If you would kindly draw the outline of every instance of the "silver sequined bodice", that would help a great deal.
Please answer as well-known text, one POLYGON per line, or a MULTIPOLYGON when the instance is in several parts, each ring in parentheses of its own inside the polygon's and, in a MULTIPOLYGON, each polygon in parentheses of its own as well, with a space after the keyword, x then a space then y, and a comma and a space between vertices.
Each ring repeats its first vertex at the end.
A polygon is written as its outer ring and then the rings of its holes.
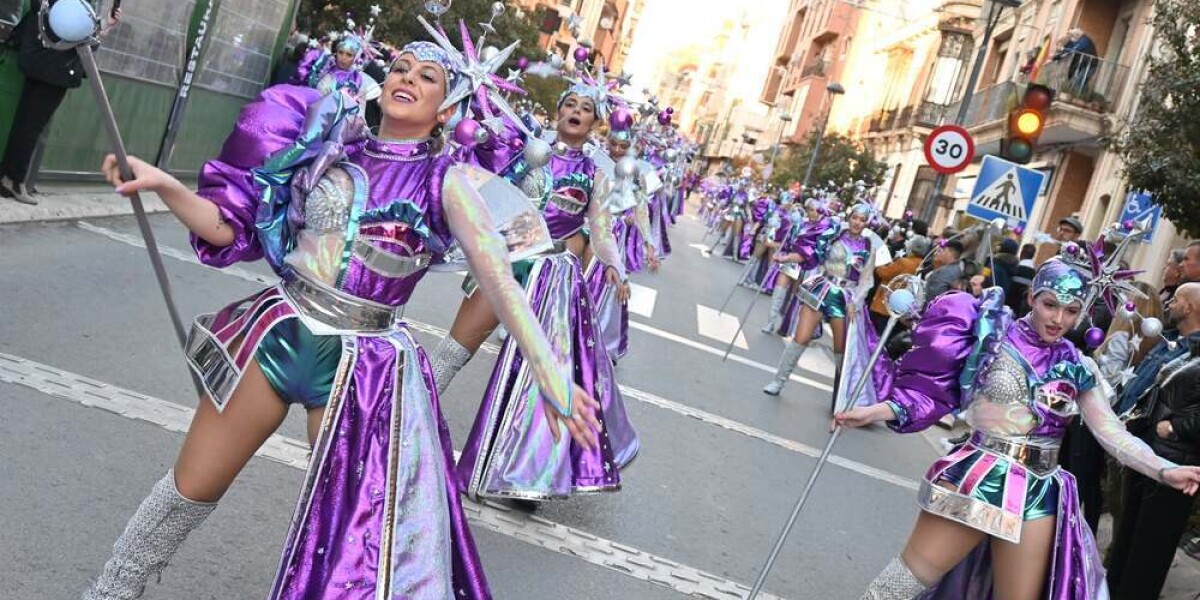
POLYGON ((340 232, 346 227, 349 217, 352 200, 352 185, 348 175, 342 169, 332 168, 321 177, 315 189, 307 195, 304 201, 305 228, 318 233, 324 233, 334 231, 340 232))
POLYGON ((847 279, 850 273, 849 254, 848 249, 841 243, 836 241, 831 244, 824 261, 823 268, 826 276, 844 280, 847 279))
MULTIPOLYGON (((1062 417, 1071 417, 1079 412, 1074 398, 1058 394, 1045 387, 1032 389, 1027 370, 1009 349, 1001 349, 985 371, 981 384, 967 401, 963 417, 974 429, 991 435, 1004 436, 1024 436, 1033 431, 1042 421, 1040 414, 1052 413, 1062 417)), ((1045 439, 1045 445, 1058 445, 1058 439, 1045 439)))

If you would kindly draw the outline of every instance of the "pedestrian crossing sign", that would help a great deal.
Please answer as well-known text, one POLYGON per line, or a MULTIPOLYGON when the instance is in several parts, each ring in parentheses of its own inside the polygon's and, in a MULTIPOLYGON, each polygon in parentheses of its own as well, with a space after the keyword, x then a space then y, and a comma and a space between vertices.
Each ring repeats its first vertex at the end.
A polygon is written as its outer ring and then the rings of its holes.
POLYGON ((985 221, 990 221, 998 217, 1002 218, 1011 226, 1019 225, 1025 227, 1046 177, 1045 173, 988 154, 983 159, 981 167, 966 210, 967 214, 985 221))

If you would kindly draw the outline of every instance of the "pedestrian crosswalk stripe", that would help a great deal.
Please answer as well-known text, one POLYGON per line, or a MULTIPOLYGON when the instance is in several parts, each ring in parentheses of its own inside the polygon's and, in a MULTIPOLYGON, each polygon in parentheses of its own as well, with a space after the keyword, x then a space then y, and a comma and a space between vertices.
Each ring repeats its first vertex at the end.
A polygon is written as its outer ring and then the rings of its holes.
POLYGON ((657 295, 657 291, 651 288, 633 282, 629 282, 631 294, 627 306, 630 312, 649 319, 653 317, 656 304, 657 295))
POLYGON ((735 347, 745 350, 749 348, 745 336, 739 329, 739 319, 734 315, 727 313, 721 313, 715 309, 702 305, 696 304, 697 316, 697 331, 702 336, 710 338, 727 345, 733 339, 735 347))

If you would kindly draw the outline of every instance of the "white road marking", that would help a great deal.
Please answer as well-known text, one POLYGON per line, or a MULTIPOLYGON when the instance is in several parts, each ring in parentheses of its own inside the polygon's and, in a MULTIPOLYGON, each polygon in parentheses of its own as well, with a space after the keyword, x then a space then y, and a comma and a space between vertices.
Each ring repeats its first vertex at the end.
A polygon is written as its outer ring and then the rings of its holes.
MULTIPOLYGON (((819 457, 820 450, 802 443, 775 435, 742 423, 670 400, 624 385, 619 386, 625 396, 732 431, 811 457, 819 457)), ((917 489, 917 482, 871 466, 834 455, 829 462, 866 476, 913 490, 917 489)), ((193 255, 174 249, 160 246, 163 255, 254 282, 271 282, 261 275, 236 267, 217 269, 203 265, 193 255)), ((630 327, 718 357, 724 354, 724 349, 719 349, 631 320, 630 327)), ((80 227, 126 244, 142 247, 142 241, 138 238, 79 221, 80 227)), ((414 330, 440 339, 448 333, 446 329, 414 320, 405 320, 406 324, 414 330)), ((730 354, 728 360, 773 374, 776 369, 735 354, 730 354)), ((793 374, 790 380, 827 392, 833 392, 830 385, 793 374)), ((479 350, 492 354, 499 353, 499 345, 486 343, 479 350)), ((825 354, 820 346, 815 346, 806 354, 825 354)))
MULTIPOLYGON (((464 511, 472 524, 542 548, 569 556, 686 594, 709 598, 743 598, 750 589, 744 585, 596 535, 492 502, 476 503, 463 498, 464 511)), ((143 421, 177 433, 185 433, 190 423, 194 409, 88 378, 6 353, 0 353, 0 382, 25 386, 47 395, 68 400, 90 408, 98 408, 125 418, 143 421)), ((255 455, 298 469, 307 469, 310 455, 308 443, 274 433, 255 455)), ((762 594, 763 599, 779 600, 778 596, 762 594)))
POLYGON ((719 312, 715 309, 702 305, 697 304, 697 329, 699 334, 727 345, 737 333, 737 336, 733 346, 743 349, 748 349, 748 344, 744 335, 739 329, 739 319, 732 314, 719 312))
POLYGON ((698 244, 693 243, 688 245, 691 247, 699 251, 705 258, 711 257, 711 252, 708 245, 698 244))
POLYGON ((648 319, 652 318, 656 304, 657 292, 655 289, 638 284, 634 282, 630 282, 630 297, 627 305, 630 312, 648 319))

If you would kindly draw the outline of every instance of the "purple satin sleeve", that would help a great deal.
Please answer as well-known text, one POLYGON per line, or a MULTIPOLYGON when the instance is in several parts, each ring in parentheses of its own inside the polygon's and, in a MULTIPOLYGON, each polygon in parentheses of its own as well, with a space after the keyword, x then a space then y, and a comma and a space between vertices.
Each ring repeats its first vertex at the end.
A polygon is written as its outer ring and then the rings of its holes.
POLYGON ((912 335, 913 347, 896 364, 881 356, 873 374, 878 398, 888 400, 897 418, 887 424, 895 431, 907 433, 923 430, 960 406, 960 391, 959 376, 965 362, 972 349, 974 339, 973 332, 978 310, 975 299, 968 293, 952 292, 939 297, 930 304, 912 335))
POLYGON ((320 48, 311 48, 303 55, 297 65, 296 71, 288 83, 293 85, 306 86, 310 75, 315 64, 325 51, 320 48))
POLYGON ((786 248, 787 252, 798 254, 803 258, 799 262, 803 271, 813 269, 819 265, 823 256, 829 234, 833 229, 841 229, 837 222, 828 218, 823 218, 817 222, 806 224, 792 239, 786 248))
POLYGON ((194 234, 190 236, 192 246, 201 262, 209 266, 224 267, 239 261, 253 261, 262 257, 263 252, 256 236, 255 224, 260 188, 254 181, 251 170, 262 166, 269 156, 293 143, 300 134, 309 105, 321 98, 314 89, 298 86, 280 85, 268 88, 254 101, 244 107, 238 118, 233 131, 226 141, 218 157, 205 163, 200 172, 197 193, 217 205, 222 217, 235 234, 233 243, 224 247, 212 245, 194 234))

